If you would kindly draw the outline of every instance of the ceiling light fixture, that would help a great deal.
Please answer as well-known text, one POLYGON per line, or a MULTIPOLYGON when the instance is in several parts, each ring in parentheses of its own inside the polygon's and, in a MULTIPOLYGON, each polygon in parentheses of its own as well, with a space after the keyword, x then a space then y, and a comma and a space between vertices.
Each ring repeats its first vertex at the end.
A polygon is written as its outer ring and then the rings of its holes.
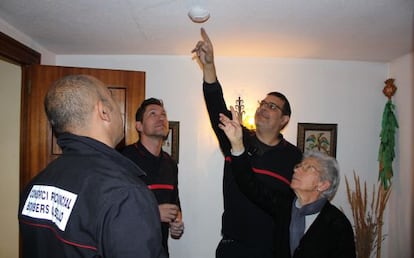
POLYGON ((199 6, 193 6, 188 13, 188 15, 193 22, 198 23, 203 23, 207 21, 210 17, 210 12, 205 9, 199 6))

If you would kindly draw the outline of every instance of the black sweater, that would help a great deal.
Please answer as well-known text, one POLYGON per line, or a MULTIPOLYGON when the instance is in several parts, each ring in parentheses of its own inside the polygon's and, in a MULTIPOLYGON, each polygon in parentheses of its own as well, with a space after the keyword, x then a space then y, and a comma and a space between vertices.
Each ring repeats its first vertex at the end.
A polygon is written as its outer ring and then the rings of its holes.
MULTIPOLYGON (((178 188, 178 169, 177 164, 166 152, 162 151, 159 157, 153 155, 144 147, 140 141, 136 143, 125 147, 121 152, 124 155, 133 161, 133 162, 146 172, 146 176, 140 177, 148 186, 154 194, 157 200, 158 204, 170 203, 175 204, 181 209, 178 188)), ((163 246, 168 251, 169 223, 162 222, 162 228, 163 246)))
MULTIPOLYGON (((220 147, 225 159, 223 182, 224 211, 222 217, 222 234, 227 237, 234 239, 248 246, 271 249, 273 244, 273 221, 271 217, 245 197, 235 182, 230 164, 230 144, 224 132, 218 127, 219 121, 219 113, 223 113, 231 117, 230 113, 223 98, 223 93, 219 82, 211 84, 204 83, 203 88, 205 100, 212 127, 219 141, 220 147)), ((244 140, 250 153, 251 168, 256 172, 258 180, 272 188, 278 189, 287 194, 292 194, 289 187, 294 165, 300 162, 302 155, 299 149, 287 141, 280 135, 280 143, 275 146, 267 146, 259 142, 254 132, 244 128, 244 140)))

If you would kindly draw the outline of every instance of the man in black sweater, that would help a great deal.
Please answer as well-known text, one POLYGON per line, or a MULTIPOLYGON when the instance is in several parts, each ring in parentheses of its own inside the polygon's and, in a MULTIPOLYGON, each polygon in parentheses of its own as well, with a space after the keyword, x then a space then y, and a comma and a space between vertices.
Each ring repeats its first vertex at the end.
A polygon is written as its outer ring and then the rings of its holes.
POLYGON ((167 152, 163 151, 162 146, 165 138, 169 132, 169 125, 167 113, 161 100, 154 98, 148 98, 141 104, 136 113, 136 128, 139 135, 139 139, 136 143, 126 146, 121 152, 141 168, 145 171, 146 175, 140 178, 146 183, 148 187, 154 194, 157 200, 159 209, 162 228, 162 243, 168 254, 168 238, 170 234, 173 239, 181 238, 184 228, 184 224, 182 217, 178 186, 178 167, 176 163, 167 152))
MULTIPOLYGON (((192 52, 196 54, 202 66, 204 79, 203 90, 206 104, 212 126, 218 140, 225 159, 223 182, 224 211, 222 217, 222 238, 216 250, 216 258, 268 258, 273 257, 273 233, 274 225, 271 217, 246 198, 238 187, 234 179, 230 164, 231 154, 231 146, 225 134, 219 127, 219 113, 232 117, 224 100, 221 86, 217 79, 212 44, 204 29, 201 29, 202 40, 199 41, 192 52)), ((270 92, 259 104, 255 116, 256 131, 243 128, 243 136, 249 156, 251 168, 256 174, 259 180, 270 187, 279 189, 287 194, 292 194, 289 187, 295 165, 300 162, 302 155, 299 149, 287 141, 280 132, 289 122, 291 111, 290 105, 286 97, 278 92, 270 92)))

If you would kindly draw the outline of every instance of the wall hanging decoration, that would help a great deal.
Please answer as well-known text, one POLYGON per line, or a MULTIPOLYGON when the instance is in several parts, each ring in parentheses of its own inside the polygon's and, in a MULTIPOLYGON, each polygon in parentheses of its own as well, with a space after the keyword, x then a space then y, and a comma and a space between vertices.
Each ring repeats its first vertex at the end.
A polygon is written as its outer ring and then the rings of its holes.
POLYGON ((392 163, 395 157, 395 132, 398 127, 398 123, 395 114, 394 115, 395 106, 392 102, 391 98, 396 93, 397 88, 394 84, 394 79, 387 79, 385 82, 386 85, 383 89, 383 93, 388 99, 388 100, 385 106, 382 118, 382 127, 380 135, 381 140, 380 145, 378 157, 379 165, 379 180, 383 185, 385 189, 389 188, 391 184, 391 179, 393 176, 393 172, 392 163))
POLYGON ((298 123, 297 140, 297 147, 303 152, 307 150, 316 150, 327 154, 333 157, 336 157, 337 128, 337 124, 328 124, 306 123, 298 123))
POLYGON ((179 121, 169 121, 169 133, 163 143, 162 148, 163 150, 169 154, 172 158, 174 160, 178 163, 179 161, 179 121))

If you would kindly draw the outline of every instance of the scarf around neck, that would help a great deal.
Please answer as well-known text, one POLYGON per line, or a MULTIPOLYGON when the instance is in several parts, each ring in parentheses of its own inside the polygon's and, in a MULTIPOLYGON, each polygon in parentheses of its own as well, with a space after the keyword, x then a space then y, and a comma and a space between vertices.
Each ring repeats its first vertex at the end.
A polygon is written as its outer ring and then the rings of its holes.
POLYGON ((315 214, 321 211, 321 210, 327 201, 327 199, 325 198, 318 199, 317 201, 305 205, 301 207, 297 207, 299 204, 296 197, 293 201, 291 216, 291 220, 289 229, 290 237, 290 245, 291 255, 293 256, 294 251, 298 247, 300 240, 303 236, 305 232, 305 217, 309 215, 315 214))

